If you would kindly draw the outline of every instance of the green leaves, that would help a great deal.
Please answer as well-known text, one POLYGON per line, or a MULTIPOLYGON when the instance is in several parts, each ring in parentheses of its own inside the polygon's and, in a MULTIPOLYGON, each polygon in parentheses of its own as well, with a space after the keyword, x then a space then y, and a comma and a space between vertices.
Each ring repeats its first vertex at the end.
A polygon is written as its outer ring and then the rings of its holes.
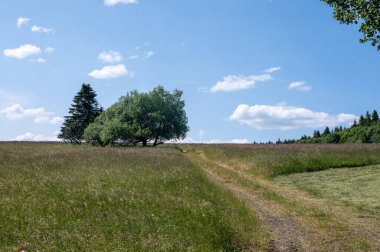
POLYGON ((163 143, 168 140, 185 138, 189 129, 187 125, 188 121, 184 108, 185 102, 181 99, 183 92, 175 89, 173 92, 166 91, 162 86, 158 86, 148 93, 140 93, 136 91, 131 92, 120 98, 118 102, 113 105, 108 109, 92 124, 85 130, 85 139, 89 142, 99 142, 100 145, 111 143, 134 144, 141 142, 145 145, 149 142, 152 142, 153 146, 163 143), (98 130, 98 133, 93 132, 98 130))
POLYGON ((377 47, 377 50, 380 51, 380 0, 321 0, 334 8, 334 18, 338 20, 340 23, 347 24, 360 24, 360 28, 359 31, 364 34, 360 41, 362 43, 370 42, 372 46, 377 47))

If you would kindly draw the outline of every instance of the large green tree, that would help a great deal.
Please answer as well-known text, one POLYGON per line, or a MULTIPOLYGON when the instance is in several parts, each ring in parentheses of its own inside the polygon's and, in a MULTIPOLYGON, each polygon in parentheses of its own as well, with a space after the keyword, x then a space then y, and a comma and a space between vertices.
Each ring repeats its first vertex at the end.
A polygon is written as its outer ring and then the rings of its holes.
POLYGON ((136 144, 141 142, 144 147, 150 142, 155 146, 164 143, 165 141, 185 138, 186 134, 189 130, 187 117, 184 109, 185 103, 182 99, 183 91, 175 90, 172 92, 166 91, 162 86, 158 86, 150 92, 144 93, 140 93, 136 91, 131 92, 120 98, 118 102, 113 105, 98 117, 95 122, 89 125, 84 134, 86 141, 98 143, 103 146, 110 144, 119 142, 127 144, 136 144))
POLYGON ((364 34, 360 41, 362 43, 369 42, 379 50, 380 50, 380 0, 321 0, 334 8, 334 18, 338 20, 340 23, 347 24, 356 24, 360 23, 360 27, 359 31, 364 34))
POLYGON ((80 91, 74 96, 73 103, 69 110, 69 115, 65 116, 65 120, 62 127, 58 138, 62 139, 67 142, 79 144, 83 141, 83 135, 84 131, 89 124, 93 122, 97 116, 101 114, 102 110, 96 99, 96 93, 89 84, 82 84, 80 91))

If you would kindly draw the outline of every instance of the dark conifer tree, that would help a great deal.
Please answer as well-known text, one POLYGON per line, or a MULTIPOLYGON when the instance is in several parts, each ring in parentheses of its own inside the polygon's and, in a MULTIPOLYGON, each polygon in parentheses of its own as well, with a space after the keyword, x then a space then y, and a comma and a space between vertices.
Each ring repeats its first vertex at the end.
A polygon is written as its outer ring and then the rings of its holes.
MULTIPOLYGON (((351 128, 354 128, 358 126, 358 123, 356 119, 355 119, 351 128)), ((342 126, 339 127, 343 130, 342 126)))
POLYGON ((329 135, 331 133, 329 127, 326 127, 324 131, 323 132, 323 136, 329 135))
POLYGON ((372 122, 376 123, 379 122, 379 116, 377 111, 375 109, 372 113, 372 122))
POLYGON ((316 130, 315 133, 315 138, 320 138, 321 136, 321 134, 319 130, 316 130))
POLYGON ((366 126, 366 121, 363 115, 361 115, 359 119, 359 126, 366 126))
POLYGON ((313 138, 317 138, 317 131, 315 129, 313 133, 313 138))
POLYGON ((95 120, 96 117, 102 112, 102 108, 98 103, 96 99, 96 94, 89 84, 82 84, 80 91, 76 94, 73 100, 73 104, 69 110, 69 115, 65 116, 65 120, 62 127, 58 138, 62 139, 67 142, 78 144, 82 142, 83 137, 83 133, 86 127, 95 120))
POLYGON ((370 126, 372 123, 372 119, 370 114, 367 110, 365 118, 365 126, 370 126))

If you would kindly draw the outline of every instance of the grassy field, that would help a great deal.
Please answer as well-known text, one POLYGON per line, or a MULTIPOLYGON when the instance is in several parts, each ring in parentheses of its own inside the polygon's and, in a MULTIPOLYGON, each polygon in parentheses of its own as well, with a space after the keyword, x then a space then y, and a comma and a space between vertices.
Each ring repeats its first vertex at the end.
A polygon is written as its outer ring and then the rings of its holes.
POLYGON ((281 175, 296 173, 318 171, 330 168, 350 167, 365 166, 375 164, 380 164, 380 144, 375 145, 355 144, 350 145, 348 144, 335 145, 327 144, 307 144, 303 145, 202 145, 184 146, 184 148, 195 149, 204 153, 208 159, 227 164, 239 170, 245 170, 254 175, 266 177, 273 177, 281 175))
POLYGON ((0 151, 0 251, 15 251, 18 244, 25 244, 29 251, 126 251, 179 251, 188 250, 192 251, 249 250, 261 251, 266 248, 268 239, 259 222, 254 210, 248 208, 230 192, 209 181, 202 171, 181 154, 178 150, 171 148, 99 148, 58 144, 36 143, 1 143, 0 151))
POLYGON ((329 199, 331 202, 343 204, 343 205, 353 207, 365 216, 369 216, 380 219, 380 165, 355 168, 333 169, 319 172, 295 174, 287 176, 281 176, 275 179, 287 186, 295 186, 300 189, 308 192, 317 197, 329 199))
POLYGON ((0 251, 15 251, 19 244, 26 245, 29 251, 48 251, 52 250, 87 251, 252 251, 378 251, 380 247, 380 194, 380 165, 357 168, 353 167, 380 163, 380 145, 185 145, 156 148, 103 148, 47 143, 0 143, 0 251), (352 168, 327 169, 331 167, 348 167, 352 168))
POLYGON ((380 251, 380 229, 379 208, 380 166, 374 164, 380 164, 380 145, 181 145, 181 150, 197 160, 199 165, 212 178, 244 200, 246 204, 257 211, 262 222, 270 231, 272 251, 380 251), (329 169, 336 166, 340 169, 329 169))

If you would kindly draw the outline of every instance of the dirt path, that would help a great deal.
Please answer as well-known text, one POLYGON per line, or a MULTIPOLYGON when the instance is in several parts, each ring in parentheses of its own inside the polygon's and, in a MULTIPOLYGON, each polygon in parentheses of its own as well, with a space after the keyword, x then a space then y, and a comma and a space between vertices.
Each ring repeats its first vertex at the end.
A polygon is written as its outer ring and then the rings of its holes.
MULTIPOLYGON (((268 232, 270 237, 269 251, 377 251, 370 249, 368 245, 361 239, 350 231, 347 227, 348 226, 328 218, 324 219, 323 213, 315 210, 315 206, 310 204, 304 208, 303 204, 291 202, 281 203, 282 196, 289 197, 293 197, 298 199, 300 195, 285 193, 278 194, 280 186, 269 181, 255 178, 241 171, 236 170, 224 164, 216 163, 206 159, 202 152, 185 154, 194 162, 205 171, 212 180, 231 191, 245 202, 249 206, 255 210, 268 232)), ((372 232, 374 240, 376 240, 376 235, 372 232)))
POLYGON ((288 214, 277 208, 269 205, 257 194, 249 192, 230 183, 224 186, 229 189, 241 198, 249 205, 255 209, 260 219, 264 224, 270 234, 270 246, 269 251, 313 251, 313 245, 307 242, 313 240, 313 235, 311 235, 302 228, 298 220, 291 218, 288 214))

